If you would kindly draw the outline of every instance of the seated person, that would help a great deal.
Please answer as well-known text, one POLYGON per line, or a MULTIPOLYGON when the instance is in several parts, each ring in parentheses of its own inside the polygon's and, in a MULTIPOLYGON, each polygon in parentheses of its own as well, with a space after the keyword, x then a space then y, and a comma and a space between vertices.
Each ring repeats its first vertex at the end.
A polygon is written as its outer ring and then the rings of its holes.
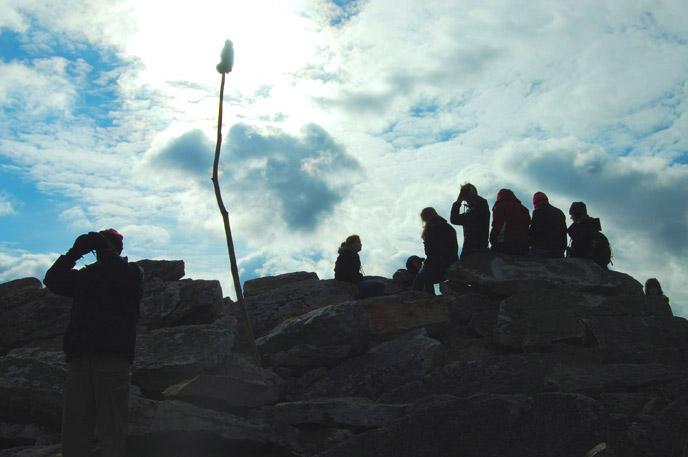
POLYGON ((412 255, 407 259, 406 264, 406 269, 398 269, 394 274, 392 279, 396 283, 402 286, 407 287, 411 287, 416 277, 422 266, 425 259, 422 258, 415 255, 412 255))
POLYGON ((359 235, 351 235, 339 246, 338 255, 334 269, 335 275, 335 279, 338 280, 357 284, 359 291, 358 298, 365 298, 382 295, 384 294, 384 284, 373 280, 366 280, 361 270, 361 264, 359 254, 362 248, 362 243, 359 235))
POLYGON ((649 278, 645 284, 645 296, 658 296, 662 297, 665 302, 669 305, 669 298, 664 294, 661 286, 659 282, 656 278, 649 278))

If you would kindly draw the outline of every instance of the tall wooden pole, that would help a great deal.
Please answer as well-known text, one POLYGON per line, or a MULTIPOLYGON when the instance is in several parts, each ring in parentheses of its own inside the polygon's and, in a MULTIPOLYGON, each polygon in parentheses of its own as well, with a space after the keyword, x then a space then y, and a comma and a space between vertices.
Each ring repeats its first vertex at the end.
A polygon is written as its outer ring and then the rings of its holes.
POLYGON ((260 365, 260 358, 257 349, 253 332, 242 291, 232 236, 228 212, 223 202, 219 185, 218 172, 222 138, 223 95, 225 82, 225 73, 222 73, 220 91, 217 136, 212 178, 217 203, 223 220, 230 263, 233 282, 238 302, 241 306, 246 335, 250 343, 251 351, 256 363, 260 365))

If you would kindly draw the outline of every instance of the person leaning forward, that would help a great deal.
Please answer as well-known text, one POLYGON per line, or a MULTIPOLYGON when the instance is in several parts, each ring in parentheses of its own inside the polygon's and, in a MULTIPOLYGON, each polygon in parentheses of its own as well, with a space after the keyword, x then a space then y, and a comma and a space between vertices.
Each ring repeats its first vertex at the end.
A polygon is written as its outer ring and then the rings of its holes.
POLYGON ((479 196, 476 187, 469 183, 465 183, 461 188, 457 199, 452 205, 450 213, 450 223, 463 226, 464 240, 461 252, 461 259, 472 253, 480 252, 484 252, 488 250, 488 242, 490 219, 490 210, 487 202, 483 197, 479 196), (461 206, 464 201, 466 204, 467 210, 463 213, 460 212, 461 206))
POLYGON ((137 265, 120 256, 123 248, 123 236, 113 229, 80 235, 66 254, 59 257, 46 273, 44 280, 46 287, 53 292, 73 299, 69 323, 63 342, 68 368, 65 386, 62 431, 62 456, 67 457, 83 457, 91 455, 92 437, 96 436, 102 457, 122 457, 125 453, 128 416, 128 399, 131 364, 134 358, 137 322, 139 317, 139 306, 142 294, 143 272, 137 265), (97 262, 78 270, 74 269, 77 260, 90 251, 96 251, 97 262))

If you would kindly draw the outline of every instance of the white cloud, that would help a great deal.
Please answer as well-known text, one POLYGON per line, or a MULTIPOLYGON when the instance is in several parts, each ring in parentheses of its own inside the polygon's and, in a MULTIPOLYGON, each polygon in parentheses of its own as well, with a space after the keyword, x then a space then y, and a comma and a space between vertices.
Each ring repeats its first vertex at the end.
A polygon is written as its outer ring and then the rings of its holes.
POLYGON ((237 61, 226 87, 222 185, 245 274, 270 274, 308 268, 330 278, 338 245, 348 234, 358 233, 364 238, 363 267, 371 274, 391 274, 408 255, 421 252, 419 209, 430 204, 446 215, 461 183, 471 179, 491 202, 499 187, 512 187, 526 203, 535 190, 544 190, 563 207, 582 198, 601 217, 613 240, 617 268, 643 276, 658 276, 675 301, 688 303, 679 288, 687 270, 676 253, 683 253, 688 214, 678 194, 685 191, 685 162, 688 149, 688 26, 686 1, 601 3, 585 0, 572 5, 545 1, 515 2, 376 0, 357 2, 357 8, 337 23, 338 7, 320 0, 170 3, 164 6, 143 2, 44 2, 25 0, 0 7, 0 24, 32 38, 36 49, 52 49, 51 36, 75 50, 86 42, 117 56, 124 65, 101 77, 100 87, 113 85, 118 101, 106 115, 114 124, 103 127, 73 113, 74 97, 88 89, 89 62, 46 59, 1 64, 0 100, 26 109, 11 125, 22 125, 22 134, 0 136, 0 155, 29 170, 40 190, 69 199, 60 211, 80 227, 126 229, 132 256, 185 258, 190 272, 226 279, 224 236, 207 167, 215 136, 219 76, 214 70, 225 37, 234 40, 237 61), (334 183, 337 173, 324 173, 316 147, 304 160, 302 126, 315 123, 361 167, 357 178, 334 183), (236 123, 256 128, 245 138, 248 155, 240 160, 230 152, 243 137, 228 133, 236 123), (299 165, 266 175, 275 137, 283 138, 279 154, 284 163, 299 165), (311 186, 305 202, 288 194, 312 175, 327 186, 311 186), (61 120, 30 122, 45 112, 60 113, 61 120), (308 234, 293 229, 297 219, 312 221, 308 234), (328 188, 341 198, 327 203, 328 188), (179 173, 179 163, 196 175, 179 173))
POLYGON ((0 192, 0 216, 14 215, 16 211, 11 201, 8 196, 0 192))
POLYGON ((5 282, 16 279, 28 277, 35 277, 42 280, 47 270, 52 264, 58 256, 57 254, 37 254, 31 253, 21 250, 7 250, 0 247, 0 282, 5 282))

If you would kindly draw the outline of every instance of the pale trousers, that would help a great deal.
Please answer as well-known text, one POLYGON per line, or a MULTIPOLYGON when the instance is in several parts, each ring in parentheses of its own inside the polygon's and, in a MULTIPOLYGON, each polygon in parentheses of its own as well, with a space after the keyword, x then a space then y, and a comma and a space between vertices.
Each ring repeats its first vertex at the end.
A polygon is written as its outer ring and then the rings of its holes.
POLYGON ((131 363, 124 358, 109 356, 96 355, 74 358, 69 361, 67 377, 64 390, 64 402, 62 428, 62 443, 63 457, 89 457, 96 455, 103 457, 121 457, 125 456, 128 415, 128 403, 131 363))

